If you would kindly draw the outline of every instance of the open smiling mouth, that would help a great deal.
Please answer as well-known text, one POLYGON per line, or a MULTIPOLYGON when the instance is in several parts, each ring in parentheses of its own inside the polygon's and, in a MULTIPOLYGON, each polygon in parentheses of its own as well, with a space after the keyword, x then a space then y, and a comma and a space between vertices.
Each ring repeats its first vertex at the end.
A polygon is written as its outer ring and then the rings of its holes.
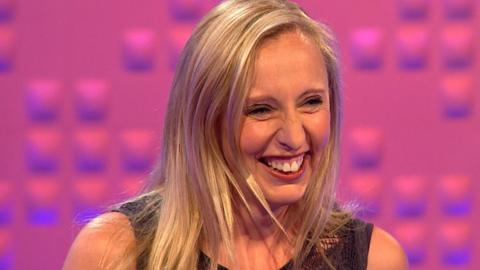
POLYGON ((299 177, 304 173, 305 169, 305 161, 309 160, 309 156, 307 152, 295 157, 282 158, 276 157, 261 157, 259 160, 261 164, 263 164, 267 171, 272 175, 277 178, 284 180, 293 180, 299 177))

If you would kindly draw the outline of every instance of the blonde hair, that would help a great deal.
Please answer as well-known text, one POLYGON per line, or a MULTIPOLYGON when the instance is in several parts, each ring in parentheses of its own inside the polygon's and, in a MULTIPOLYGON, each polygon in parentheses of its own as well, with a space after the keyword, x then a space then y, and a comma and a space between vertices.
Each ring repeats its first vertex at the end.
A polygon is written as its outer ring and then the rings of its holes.
POLYGON ((345 222, 350 217, 334 207, 337 165, 338 161, 340 121, 340 84, 335 39, 326 26, 313 20, 297 5, 285 0, 230 0, 222 3, 207 14, 193 32, 180 57, 169 99, 163 137, 163 145, 159 162, 152 175, 154 180, 150 189, 162 202, 152 200, 143 212, 137 213, 135 219, 141 220, 153 212, 156 218, 154 225, 141 228, 144 237, 138 241, 136 256, 146 256, 146 269, 196 269, 201 245, 206 245, 211 251, 211 269, 216 269, 221 242, 233 261, 233 230, 235 219, 233 207, 238 203, 250 210, 239 183, 249 186, 249 190, 271 216, 285 236, 286 229, 295 229, 295 237, 289 240, 294 250, 294 269, 299 269, 308 251, 321 245, 320 239, 345 222), (286 31, 298 31, 313 41, 323 55, 328 74, 330 100, 331 128, 330 137, 306 191, 301 200, 290 206, 286 214, 286 221, 283 225, 274 217, 261 190, 251 178, 244 164, 240 159, 239 137, 244 104, 254 76, 254 65, 259 46, 267 39, 272 38, 286 31))

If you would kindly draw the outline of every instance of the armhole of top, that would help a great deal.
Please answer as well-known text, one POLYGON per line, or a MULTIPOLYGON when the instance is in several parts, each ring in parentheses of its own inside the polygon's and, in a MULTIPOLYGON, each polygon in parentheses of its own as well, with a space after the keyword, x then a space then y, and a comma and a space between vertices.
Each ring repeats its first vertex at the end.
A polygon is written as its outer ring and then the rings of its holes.
MULTIPOLYGON (((141 231, 141 226, 143 226, 142 221, 140 221, 136 218, 136 214, 144 209, 146 205, 146 198, 141 198, 136 200, 126 202, 122 204, 118 205, 110 210, 110 212, 115 212, 120 213, 124 215, 128 218, 131 228, 132 227, 136 239, 139 240, 143 238, 143 235, 141 231)), ((145 269, 148 262, 147 253, 140 253, 137 258, 136 269, 145 269)))
POLYGON ((138 203, 134 202, 128 202, 123 204, 118 207, 111 209, 110 208, 110 212, 115 212, 124 214, 129 220, 133 227, 133 217, 135 210, 137 210, 136 204, 138 203))
POLYGON ((111 208, 108 212, 118 212, 124 214, 128 219, 131 225, 134 230, 137 240, 141 239, 149 233, 146 229, 156 227, 157 217, 157 211, 161 205, 162 199, 158 193, 148 193, 134 199, 117 205, 111 208))
POLYGON ((357 246, 357 257, 359 265, 361 268, 359 269, 365 269, 367 268, 368 260, 368 256, 371 239, 374 226, 372 223, 368 223, 361 221, 359 226, 363 226, 359 230, 355 231, 355 243, 357 246))
POLYGON ((339 250, 340 254, 339 263, 340 269, 351 269, 362 270, 366 269, 368 260, 368 255, 370 243, 374 225, 371 223, 366 222, 360 219, 352 218, 345 226, 340 237, 344 239, 344 241, 339 250))
POLYGON ((135 236, 138 240, 140 236, 139 227, 142 224, 136 224, 138 223, 135 219, 135 213, 136 213, 142 209, 145 205, 145 200, 140 199, 140 200, 126 202, 114 208, 110 209, 110 212, 115 212, 123 214, 127 217, 131 226, 134 231, 135 236))
POLYGON ((366 247, 367 255, 369 250, 372 235, 374 226, 375 225, 371 223, 367 223, 366 226, 366 247))

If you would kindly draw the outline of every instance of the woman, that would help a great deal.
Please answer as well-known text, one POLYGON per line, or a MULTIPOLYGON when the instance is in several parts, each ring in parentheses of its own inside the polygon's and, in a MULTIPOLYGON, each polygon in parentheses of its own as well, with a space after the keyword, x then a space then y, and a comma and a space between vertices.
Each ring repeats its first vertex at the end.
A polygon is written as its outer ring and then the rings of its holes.
POLYGON ((96 218, 83 229, 74 243, 65 263, 64 269, 340 269, 407 269, 405 255, 397 242, 381 229, 354 219, 334 202, 340 121, 340 87, 334 40, 328 29, 310 18, 296 5, 285 0, 229 0, 214 8, 196 28, 182 53, 170 95, 166 119, 161 157, 155 171, 150 192, 96 218))

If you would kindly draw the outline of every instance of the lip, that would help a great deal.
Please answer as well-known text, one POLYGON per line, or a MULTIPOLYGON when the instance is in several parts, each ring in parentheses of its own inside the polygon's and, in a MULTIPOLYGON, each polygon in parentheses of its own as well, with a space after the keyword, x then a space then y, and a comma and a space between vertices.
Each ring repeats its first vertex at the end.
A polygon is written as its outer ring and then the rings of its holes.
MULTIPOLYGON (((307 154, 305 154, 303 163, 297 172, 288 174, 283 174, 279 172, 267 165, 261 162, 259 162, 265 169, 268 173, 277 179, 280 179, 281 181, 288 182, 292 182, 298 179, 304 174, 305 170, 305 164, 310 161, 310 156, 307 154)), ((287 157, 289 158, 284 158, 286 159, 293 158, 291 157, 287 157)), ((303 153, 299 155, 303 155, 305 153, 303 153)))
POLYGON ((298 157, 304 155, 306 156, 308 152, 307 150, 306 152, 302 152, 298 154, 291 156, 275 156, 277 155, 265 156, 261 157, 262 159, 275 158, 273 159, 286 160, 293 159, 298 157))

